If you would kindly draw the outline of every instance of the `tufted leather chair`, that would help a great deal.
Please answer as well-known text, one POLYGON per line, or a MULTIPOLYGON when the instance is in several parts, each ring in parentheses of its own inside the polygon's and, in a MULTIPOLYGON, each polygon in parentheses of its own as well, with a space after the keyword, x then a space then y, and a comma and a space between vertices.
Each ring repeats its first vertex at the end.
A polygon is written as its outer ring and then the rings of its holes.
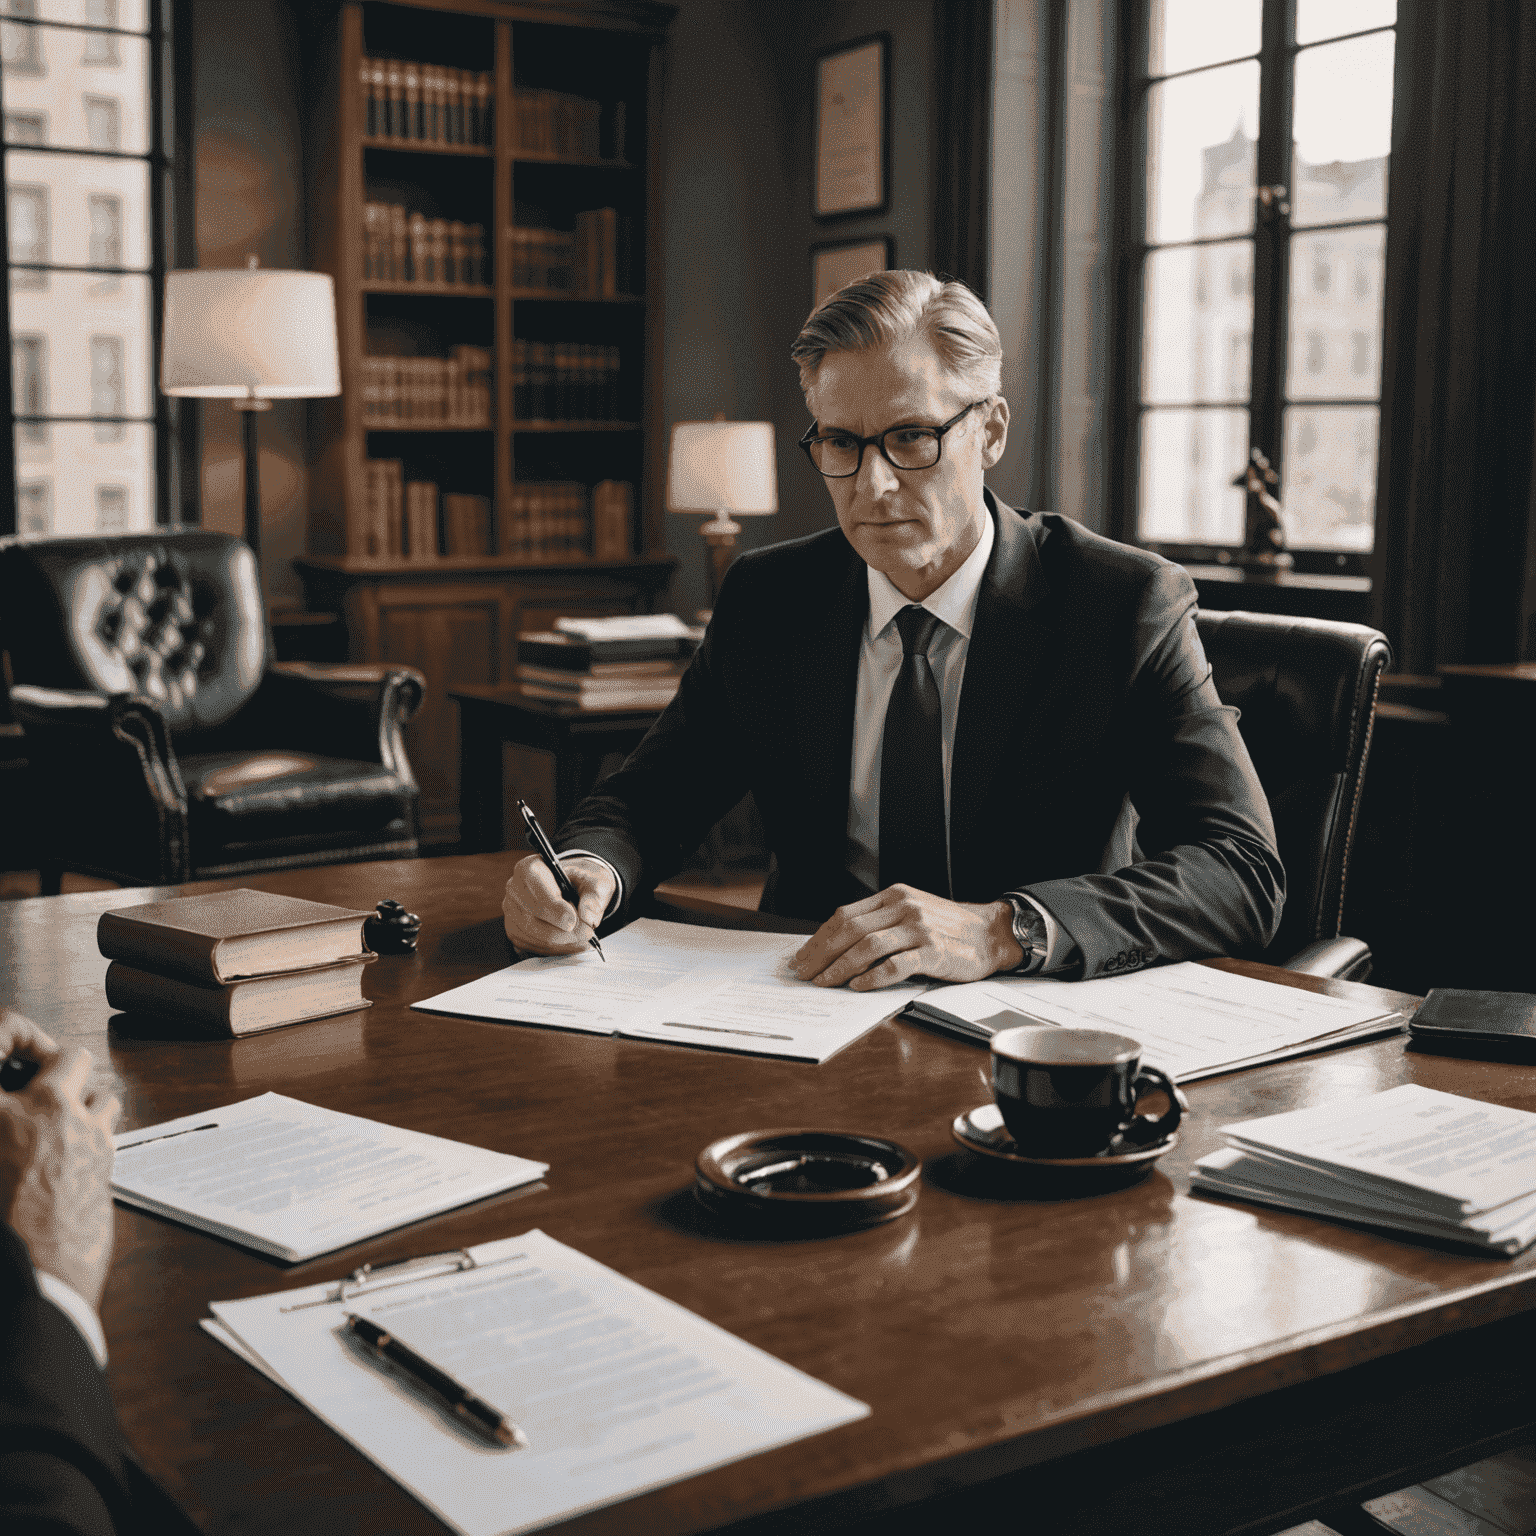
POLYGON ((413 855, 417 848, 417 789, 401 733, 425 693, 422 675, 406 668, 274 664, 255 560, 246 544, 228 535, 200 532, 109 538, 0 540, 0 644, 10 657, 10 705, 26 736, 45 892, 56 891, 64 868, 136 886, 307 865, 413 855))
POLYGON ((1287 875, 1287 897, 1279 932, 1261 959, 1310 974, 1364 981, 1371 971, 1371 952, 1361 940, 1341 936, 1346 873, 1370 744, 1379 678, 1390 657, 1389 643, 1380 632, 1362 625, 1256 613, 1201 611, 1196 621, 1221 700, 1241 710, 1240 729, 1268 798, 1275 821, 1279 853, 1287 875))

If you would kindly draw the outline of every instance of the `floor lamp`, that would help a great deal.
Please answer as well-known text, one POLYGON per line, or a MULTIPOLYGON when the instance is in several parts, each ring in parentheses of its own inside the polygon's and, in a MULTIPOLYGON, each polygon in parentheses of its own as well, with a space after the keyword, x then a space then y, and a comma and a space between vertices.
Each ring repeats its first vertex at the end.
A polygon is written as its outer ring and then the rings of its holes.
POLYGON ((777 512, 776 470, 773 423, 715 420, 673 424, 668 467, 666 504, 669 511, 713 514, 699 530, 709 548, 710 608, 699 613, 700 622, 708 622, 742 528, 734 516, 764 516, 777 512))
POLYGON ((227 398, 243 416, 244 496, 244 538, 256 557, 259 577, 261 534, 257 417, 275 399, 333 396, 341 394, 333 280, 327 273, 260 269, 253 255, 245 269, 174 270, 166 275, 160 388, 168 397, 227 398))

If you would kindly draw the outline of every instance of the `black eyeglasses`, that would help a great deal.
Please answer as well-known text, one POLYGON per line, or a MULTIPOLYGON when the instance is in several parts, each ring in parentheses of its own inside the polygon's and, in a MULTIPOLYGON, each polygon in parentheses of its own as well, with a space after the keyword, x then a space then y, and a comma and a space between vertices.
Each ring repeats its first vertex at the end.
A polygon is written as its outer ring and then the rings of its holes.
POLYGON ((818 433, 818 424, 813 422, 799 443, 817 470, 826 478, 847 478, 859 473, 865 448, 874 444, 888 463, 898 470, 919 470, 932 467, 940 461, 943 437, 971 411, 986 402, 989 396, 973 402, 938 427, 911 425, 897 426, 864 439, 845 432, 818 433))

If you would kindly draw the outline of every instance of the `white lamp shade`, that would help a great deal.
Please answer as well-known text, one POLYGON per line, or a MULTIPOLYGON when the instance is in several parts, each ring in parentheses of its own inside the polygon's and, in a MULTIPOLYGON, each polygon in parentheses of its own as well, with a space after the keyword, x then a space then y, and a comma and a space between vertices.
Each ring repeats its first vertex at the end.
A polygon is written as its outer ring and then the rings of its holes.
POLYGON ((333 280, 325 273, 247 268, 173 271, 166 275, 162 356, 161 387, 166 395, 214 398, 297 398, 341 394, 333 280))
POLYGON ((672 429, 667 486, 667 508, 676 512, 717 511, 749 516, 777 512, 776 468, 772 422, 723 421, 677 422, 672 429))

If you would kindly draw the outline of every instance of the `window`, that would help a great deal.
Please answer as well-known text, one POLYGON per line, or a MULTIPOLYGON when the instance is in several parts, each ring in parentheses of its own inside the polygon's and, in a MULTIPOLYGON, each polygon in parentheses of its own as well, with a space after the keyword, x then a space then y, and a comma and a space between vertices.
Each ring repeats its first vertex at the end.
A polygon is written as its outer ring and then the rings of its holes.
POLYGON ((96 529, 103 532, 119 532, 127 529, 128 490, 126 486, 98 485, 96 489, 96 529))
MULTIPOLYGON (((89 65, 116 65, 121 62, 116 37, 112 32, 86 32, 82 63, 89 65)), ((117 0, 86 0, 85 19, 88 25, 113 28, 117 26, 117 0)))
POLYGON ((98 336, 90 340, 90 365, 91 411, 93 416, 113 420, 98 420, 94 426, 94 438, 97 443, 120 442, 126 435, 126 427, 120 419, 126 411, 123 363, 123 339, 118 337, 98 336))
MULTIPOLYGON (((8 188, 7 201, 9 261, 14 264, 26 263, 41 264, 49 260, 49 207, 48 188, 41 186, 14 186, 8 188)), ((11 273, 13 288, 42 288, 47 286, 47 271, 22 269, 11 273)))
POLYGON ((185 168, 174 152, 189 139, 188 103, 172 99, 171 85, 182 76, 185 29, 170 26, 186 0, 127 4, 119 0, 0 1, 4 30, 5 178, 10 229, 6 252, 14 384, 4 475, 14 475, 16 497, 0 497, 0 534, 10 533, 13 506, 17 524, 67 535, 146 530, 180 507, 189 465, 178 410, 156 390, 159 309, 185 168))
MULTIPOLYGON (((23 74, 40 75, 46 70, 41 50, 41 37, 38 28, 0 20, 0 57, 6 74, 23 74)), ((34 19, 37 14, 37 0, 8 0, 3 15, 34 19)))
POLYGON ((1126 533, 1189 559, 1242 544, 1245 500, 1233 483, 1257 447, 1278 471, 1287 543, 1317 569, 1356 565, 1372 544, 1396 0, 1141 0, 1141 26, 1126 28, 1146 156, 1140 214, 1131 221, 1127 394, 1126 533), (1207 283, 1206 268, 1226 273, 1226 282, 1207 283))
POLYGON ((86 96, 84 102, 88 144, 92 149, 115 150, 121 148, 121 105, 114 98, 86 96))
MULTIPOLYGON (((36 418, 44 416, 47 411, 47 342, 45 336, 22 335, 12 338, 14 408, 18 416, 36 418)), ((34 419, 21 422, 18 428, 19 439, 30 444, 46 444, 48 440, 47 422, 34 419)))

